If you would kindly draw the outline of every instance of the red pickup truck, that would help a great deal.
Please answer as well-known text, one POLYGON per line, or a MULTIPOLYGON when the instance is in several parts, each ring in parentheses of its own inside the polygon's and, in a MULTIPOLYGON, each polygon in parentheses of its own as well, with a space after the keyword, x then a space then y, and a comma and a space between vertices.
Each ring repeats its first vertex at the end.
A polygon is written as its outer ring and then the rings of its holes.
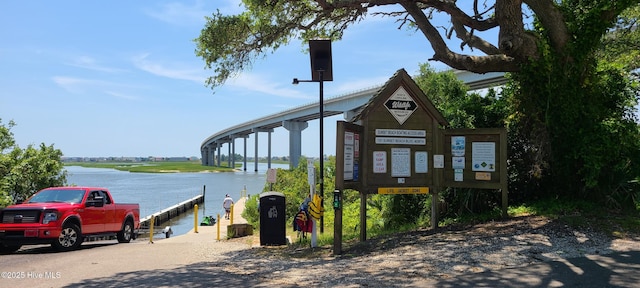
POLYGON ((41 190, 21 204, 13 205, 0 210, 0 253, 5 254, 17 251, 22 245, 43 244, 50 244, 55 248, 63 251, 72 250, 78 248, 87 236, 116 236, 119 243, 127 243, 136 238, 140 226, 139 219, 139 205, 115 203, 108 190, 104 188, 94 187, 54 187, 41 190))

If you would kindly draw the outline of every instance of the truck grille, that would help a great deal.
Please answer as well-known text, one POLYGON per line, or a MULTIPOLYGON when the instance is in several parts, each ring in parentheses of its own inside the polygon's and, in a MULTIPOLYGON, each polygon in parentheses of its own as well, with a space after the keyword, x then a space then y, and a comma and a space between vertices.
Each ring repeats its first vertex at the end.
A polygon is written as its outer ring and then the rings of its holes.
POLYGON ((3 210, 2 213, 2 223, 38 223, 39 219, 40 211, 36 210, 3 210))

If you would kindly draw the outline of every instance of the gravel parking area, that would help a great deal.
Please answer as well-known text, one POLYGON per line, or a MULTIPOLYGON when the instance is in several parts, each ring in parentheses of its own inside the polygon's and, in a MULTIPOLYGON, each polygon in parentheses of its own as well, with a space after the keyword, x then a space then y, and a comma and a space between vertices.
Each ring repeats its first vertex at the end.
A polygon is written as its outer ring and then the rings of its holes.
POLYGON ((614 257, 640 256, 640 238, 614 239, 589 228, 578 230, 543 217, 524 217, 510 219, 506 221, 486 223, 454 230, 443 228, 438 231, 426 230, 381 237, 364 242, 348 245, 341 256, 332 256, 329 247, 297 249, 281 248, 258 248, 237 251, 233 258, 221 260, 222 269, 231 275, 244 275, 257 280, 255 286, 266 287, 276 285, 280 287, 446 287, 467 287, 462 279, 476 276, 481 278, 470 281, 468 287, 482 286, 482 275, 499 282, 489 282, 487 287, 542 287, 555 286, 543 280, 551 273, 551 266, 560 264, 560 268, 575 272, 564 273, 568 278, 579 281, 582 275, 589 272, 572 264, 568 259, 583 257, 594 264, 603 261, 613 269, 624 269, 635 271, 634 276, 618 279, 600 278, 601 282, 584 279, 587 287, 611 287, 607 283, 619 283, 621 287, 640 287, 640 265, 616 267, 614 257), (541 263, 541 270, 521 273, 541 263))
POLYGON ((640 280, 640 240, 637 236, 615 239, 589 228, 577 229, 543 217, 523 217, 465 227, 408 232, 371 239, 365 242, 345 243, 343 255, 333 256, 330 246, 313 248, 294 246, 260 247, 258 236, 239 238, 213 243, 194 243, 186 240, 191 236, 179 237, 158 241, 155 249, 162 249, 167 253, 179 253, 184 261, 170 268, 162 267, 142 271, 133 269, 110 276, 82 281, 69 287, 117 287, 122 284, 121 279, 131 279, 129 284, 145 287, 202 287, 225 286, 250 287, 638 287, 640 280), (142 279, 133 275, 145 275, 142 279))

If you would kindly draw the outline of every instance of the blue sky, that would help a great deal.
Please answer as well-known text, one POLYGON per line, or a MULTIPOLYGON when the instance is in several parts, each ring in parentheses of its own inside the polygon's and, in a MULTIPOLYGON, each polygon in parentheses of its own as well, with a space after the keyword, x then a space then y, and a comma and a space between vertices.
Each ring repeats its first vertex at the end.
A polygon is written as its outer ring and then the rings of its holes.
MULTIPOLYGON (((12 119, 17 125, 12 130, 20 147, 45 143, 61 150, 65 156, 200 156, 200 145, 205 138, 230 126, 295 107, 318 101, 318 85, 314 83, 291 84, 293 78, 310 79, 309 56, 300 42, 294 42, 263 59, 257 59, 252 68, 213 91, 204 85, 205 80, 213 71, 204 69, 204 62, 195 55, 195 40, 204 26, 204 17, 210 15, 217 9, 226 14, 241 13, 240 1, 77 1, 0 1, 0 117, 5 125, 12 119)), ((417 74, 419 63, 425 63, 434 53, 423 35, 399 29, 393 19, 371 18, 349 29, 341 41, 332 43, 334 81, 325 83, 325 99, 382 84, 399 69, 404 68, 409 74, 417 74)), ((317 157, 319 150, 319 132, 317 119, 302 133, 302 155, 317 157)), ((335 155, 335 122, 340 116, 324 119, 324 153, 335 155)), ((272 136, 274 156, 288 156, 288 132, 283 128, 276 128, 272 136)), ((266 133, 260 133, 259 156, 266 156, 266 133)), ((254 133, 248 140, 248 155, 253 156, 254 133)), ((442 70, 448 68, 441 63, 429 62, 435 69, 442 70)), ((237 140, 237 151, 242 151, 242 140, 237 140)))

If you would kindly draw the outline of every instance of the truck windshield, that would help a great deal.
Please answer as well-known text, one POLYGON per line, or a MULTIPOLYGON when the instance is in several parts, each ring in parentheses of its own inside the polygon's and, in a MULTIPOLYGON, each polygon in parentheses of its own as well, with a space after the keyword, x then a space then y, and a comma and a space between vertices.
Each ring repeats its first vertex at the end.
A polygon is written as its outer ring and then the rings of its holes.
POLYGON ((65 189, 63 190, 43 190, 36 194, 30 199, 25 203, 81 203, 85 191, 80 189, 72 190, 65 189))

